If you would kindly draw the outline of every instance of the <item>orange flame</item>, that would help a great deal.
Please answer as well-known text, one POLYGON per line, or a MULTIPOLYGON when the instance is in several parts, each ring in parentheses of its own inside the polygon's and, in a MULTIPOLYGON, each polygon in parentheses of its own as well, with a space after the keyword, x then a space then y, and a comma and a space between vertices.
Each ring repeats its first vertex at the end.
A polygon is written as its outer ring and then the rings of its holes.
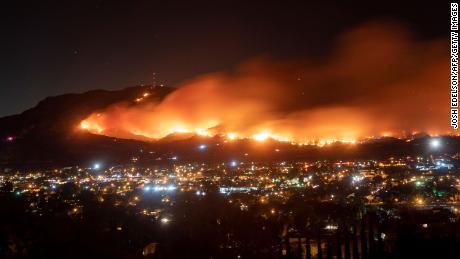
POLYGON ((325 145, 338 141, 354 144, 358 140, 370 136, 399 136, 416 131, 436 134, 452 132, 449 127, 449 87, 441 87, 449 84, 448 52, 441 41, 419 42, 410 39, 406 30, 394 24, 379 24, 371 23, 346 33, 340 37, 338 46, 332 53, 331 57, 320 61, 300 62, 278 62, 262 59, 255 60, 244 64, 231 74, 219 73, 202 76, 181 85, 158 104, 147 98, 155 93, 140 93, 134 104, 117 104, 101 112, 92 114, 81 123, 80 127, 93 133, 123 138, 142 139, 158 139, 177 133, 210 136, 220 135, 230 140, 247 138, 262 142, 271 139, 299 144, 325 145))

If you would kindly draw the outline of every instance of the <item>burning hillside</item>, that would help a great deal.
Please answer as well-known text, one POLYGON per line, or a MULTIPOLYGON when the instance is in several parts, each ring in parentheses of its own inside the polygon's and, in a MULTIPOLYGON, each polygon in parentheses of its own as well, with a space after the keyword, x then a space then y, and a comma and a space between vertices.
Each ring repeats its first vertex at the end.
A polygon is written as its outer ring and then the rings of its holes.
POLYGON ((261 141, 271 138, 281 141, 322 144, 338 140, 348 142, 371 136, 399 136, 419 131, 435 134, 451 133, 449 126, 449 95, 438 88, 448 85, 448 54, 442 41, 416 41, 403 26, 387 23, 371 23, 344 33, 338 38, 336 46, 326 58, 297 61, 276 61, 264 58, 255 59, 243 64, 234 71, 204 75, 179 85, 178 89, 159 101, 150 97, 150 92, 145 92, 130 102, 121 102, 101 111, 96 111, 80 123, 82 128, 96 134, 122 138, 145 139, 159 139, 175 133, 185 133, 209 136, 218 135, 226 136, 230 140, 238 138, 250 138, 261 141))

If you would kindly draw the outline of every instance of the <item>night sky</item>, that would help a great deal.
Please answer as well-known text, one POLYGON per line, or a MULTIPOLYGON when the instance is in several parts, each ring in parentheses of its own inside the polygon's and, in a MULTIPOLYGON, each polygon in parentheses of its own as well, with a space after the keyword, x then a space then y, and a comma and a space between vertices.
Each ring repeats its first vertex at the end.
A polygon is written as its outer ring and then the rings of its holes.
POLYGON ((326 3, 316 4, 302 2, 280 1, 269 4, 265 1, 237 4, 208 3, 185 1, 174 4, 169 1, 57 1, 50 3, 43 1, 9 1, 1 5, 0 78, 0 116, 18 113, 33 106, 47 96, 98 89, 116 89, 141 84, 150 84, 153 72, 158 73, 158 81, 172 86, 184 80, 209 72, 230 70, 245 60, 261 56, 279 59, 297 59, 305 57, 319 57, 328 53, 337 35, 360 23, 376 20, 390 20, 406 24, 419 39, 449 38, 450 7, 448 2, 442 3, 417 1, 412 4, 387 1, 349 4, 326 3))

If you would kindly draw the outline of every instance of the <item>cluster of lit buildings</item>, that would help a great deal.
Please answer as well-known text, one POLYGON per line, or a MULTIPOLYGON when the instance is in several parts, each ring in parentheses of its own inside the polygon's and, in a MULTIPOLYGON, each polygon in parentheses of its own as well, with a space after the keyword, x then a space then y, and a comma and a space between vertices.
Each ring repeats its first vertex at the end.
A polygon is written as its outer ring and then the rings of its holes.
POLYGON ((294 162, 276 162, 270 163, 227 161, 222 163, 208 164, 202 163, 186 164, 176 163, 166 166, 141 167, 134 163, 129 165, 108 167, 98 163, 89 168, 79 167, 69 167, 50 170, 16 171, 8 170, 0 175, 1 186, 9 186, 8 191, 29 200, 32 213, 41 213, 41 206, 45 206, 49 199, 58 198, 69 206, 69 214, 77 214, 84 210, 84 205, 78 198, 78 194, 85 191, 94 194, 98 202, 104 203, 108 195, 115 197, 113 206, 125 206, 136 210, 139 215, 148 216, 166 224, 175 216, 167 214, 168 207, 175 206, 174 197, 179 194, 185 194, 200 200, 209 195, 220 195, 243 210, 248 210, 251 206, 274 203, 271 212, 279 210, 275 205, 284 203, 295 194, 300 194, 307 200, 315 200, 321 202, 343 202, 358 201, 368 205, 377 205, 389 203, 396 205, 420 207, 425 206, 448 206, 457 212, 457 206, 460 202, 460 171, 455 159, 448 157, 404 157, 381 160, 294 162))

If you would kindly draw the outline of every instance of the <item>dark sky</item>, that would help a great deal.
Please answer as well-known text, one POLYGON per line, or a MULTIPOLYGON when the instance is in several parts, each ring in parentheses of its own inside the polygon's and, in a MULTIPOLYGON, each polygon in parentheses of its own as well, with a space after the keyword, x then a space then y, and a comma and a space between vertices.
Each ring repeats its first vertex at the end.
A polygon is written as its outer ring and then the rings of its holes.
POLYGON ((1 31, 0 50, 0 116, 18 113, 33 106, 47 96, 100 88, 107 89, 117 89, 133 85, 151 83, 152 72, 157 72, 159 81, 172 85, 204 73, 231 69, 245 60, 260 56, 265 56, 283 59, 321 56, 327 53, 337 35, 356 25, 370 21, 385 19, 405 23, 421 39, 448 38, 450 7, 448 2, 441 3, 418 1, 401 3, 388 1, 375 1, 347 3, 314 3, 287 1, 245 1, 239 5, 236 1, 207 3, 187 1, 174 4, 170 1, 55 1, 51 4, 44 1, 3 1, 0 10, 0 27, 1 31))

